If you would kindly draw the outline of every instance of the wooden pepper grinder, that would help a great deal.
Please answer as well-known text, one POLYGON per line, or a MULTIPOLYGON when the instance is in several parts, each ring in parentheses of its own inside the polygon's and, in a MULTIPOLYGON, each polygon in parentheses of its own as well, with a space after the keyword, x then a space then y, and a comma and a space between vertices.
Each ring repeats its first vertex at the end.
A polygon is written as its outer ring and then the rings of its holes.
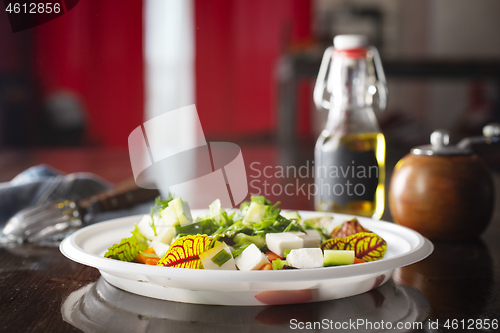
POLYGON ((455 146, 449 144, 449 134, 445 131, 434 131, 431 136, 431 145, 416 147, 396 165, 390 184, 389 195, 389 203, 392 215, 395 222, 413 229, 432 240, 460 240, 476 238, 485 230, 489 223, 492 215, 494 202, 494 189, 492 176, 489 169, 471 149, 472 145, 483 143, 491 144, 499 141, 500 129, 500 124, 490 124, 483 129, 484 136, 463 139, 455 146))

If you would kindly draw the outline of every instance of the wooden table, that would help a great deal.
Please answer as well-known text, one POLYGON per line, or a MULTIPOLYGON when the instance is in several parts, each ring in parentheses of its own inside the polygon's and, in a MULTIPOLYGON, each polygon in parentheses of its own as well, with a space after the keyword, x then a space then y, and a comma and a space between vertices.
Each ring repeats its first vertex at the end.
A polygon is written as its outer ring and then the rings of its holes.
MULTIPOLYGON (((444 323, 461 328, 462 322, 467 327, 472 319, 500 320, 500 204, 498 200, 493 221, 481 240, 458 243, 435 243, 435 252, 424 261, 396 270, 391 281, 379 288, 364 294, 344 299, 320 303, 264 307, 232 307, 195 305, 155 300, 121 291, 104 281, 97 270, 68 260, 59 251, 58 246, 40 246, 33 244, 16 245, 0 249, 0 332, 77 332, 81 330, 88 332, 175 332, 198 331, 202 332, 239 331, 279 332, 288 331, 302 323, 326 320, 331 325, 347 323, 363 319, 371 322, 374 329, 383 319, 385 323, 400 317, 410 324, 414 321, 440 322, 440 329, 445 330, 444 323)), ((41 163, 46 163, 64 172, 91 171, 110 181, 116 182, 131 176, 127 150, 74 149, 70 150, 48 150, 0 152, 0 181, 7 181, 27 167, 41 163)), ((280 155, 274 145, 250 145, 242 147, 249 181, 258 180, 252 184, 262 189, 263 181, 268 180, 270 184, 290 182, 290 179, 271 177, 267 179, 263 174, 264 167, 280 165, 280 155)), ((313 209, 312 199, 299 193, 293 196, 270 195, 271 200, 281 199, 283 208, 313 209)), ((306 186, 312 182, 312 178, 305 177, 299 181, 306 186)), ((500 189, 500 178, 495 176, 496 190, 500 189)), ((399 156, 388 162, 390 171, 399 156)), ((366 331, 367 326, 360 326, 359 331, 366 331)), ((391 219, 387 211, 383 219, 391 219)), ((415 325, 410 331, 420 331, 415 325)), ((250 187, 250 191, 255 193, 255 188, 250 187)))

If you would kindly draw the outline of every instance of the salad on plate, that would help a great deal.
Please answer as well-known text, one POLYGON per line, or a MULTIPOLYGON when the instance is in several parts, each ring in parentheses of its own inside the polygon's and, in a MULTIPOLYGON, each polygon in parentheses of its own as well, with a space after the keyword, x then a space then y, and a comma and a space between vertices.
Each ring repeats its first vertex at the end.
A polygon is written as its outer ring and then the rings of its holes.
POLYGON ((279 202, 274 204, 262 196, 252 196, 250 202, 243 202, 237 210, 229 212, 222 208, 220 200, 216 200, 210 205, 207 214, 193 218, 188 203, 180 198, 157 199, 149 215, 145 215, 128 237, 111 246, 105 254, 106 258, 157 266, 196 269, 234 270, 275 270, 302 269, 357 264, 382 259, 387 249, 386 241, 360 224, 356 218, 339 224, 334 222, 331 216, 317 217, 303 220, 298 211, 283 211, 278 208, 279 202))

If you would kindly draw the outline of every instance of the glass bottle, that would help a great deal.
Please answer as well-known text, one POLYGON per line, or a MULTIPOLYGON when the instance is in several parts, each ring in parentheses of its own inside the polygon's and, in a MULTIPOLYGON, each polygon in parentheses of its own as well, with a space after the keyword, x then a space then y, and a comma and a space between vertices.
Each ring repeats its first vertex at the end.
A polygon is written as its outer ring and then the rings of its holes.
POLYGON ((377 96, 379 109, 385 109, 387 92, 385 78, 377 50, 373 47, 368 47, 366 37, 359 35, 339 35, 334 38, 334 46, 329 48, 325 52, 314 91, 314 100, 317 107, 329 110, 328 120, 316 144, 315 151, 315 181, 317 192, 315 199, 315 210, 363 216, 380 219, 384 210, 385 152, 385 139, 379 127, 373 108, 374 101, 377 96))

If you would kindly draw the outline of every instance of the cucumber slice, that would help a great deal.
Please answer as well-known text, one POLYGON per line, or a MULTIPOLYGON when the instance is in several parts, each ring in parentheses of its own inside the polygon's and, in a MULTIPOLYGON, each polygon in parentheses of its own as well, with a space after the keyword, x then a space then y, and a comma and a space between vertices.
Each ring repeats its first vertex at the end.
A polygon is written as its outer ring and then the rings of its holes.
POLYGON ((354 263, 355 255, 355 251, 345 250, 324 250, 323 256, 324 260, 324 266, 328 266, 347 265, 352 264, 354 263))

